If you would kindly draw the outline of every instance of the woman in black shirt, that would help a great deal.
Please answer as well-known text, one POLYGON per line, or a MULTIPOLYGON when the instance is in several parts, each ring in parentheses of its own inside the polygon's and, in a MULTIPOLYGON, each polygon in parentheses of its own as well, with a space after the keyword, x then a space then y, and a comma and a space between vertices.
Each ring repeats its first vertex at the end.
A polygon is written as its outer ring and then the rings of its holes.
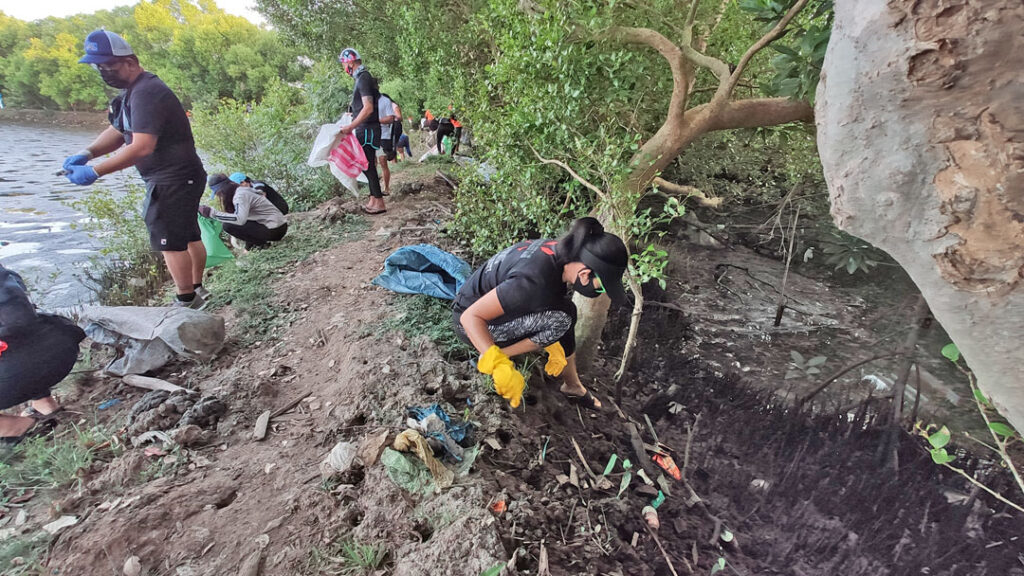
POLYGON ((481 354, 478 370, 493 377, 496 390, 517 408, 526 382, 508 357, 544 349, 549 354, 545 370, 552 376, 563 376, 561 391, 570 401, 589 409, 600 410, 601 404, 581 383, 576 369, 574 329, 576 321, 576 309, 571 299, 572 290, 592 299, 605 292, 619 305, 626 299, 621 280, 628 264, 628 251, 620 238, 604 231, 597 219, 588 217, 576 220, 567 234, 558 240, 543 239, 518 243, 493 256, 467 280, 460 290, 453 305, 453 322, 457 335, 481 354))

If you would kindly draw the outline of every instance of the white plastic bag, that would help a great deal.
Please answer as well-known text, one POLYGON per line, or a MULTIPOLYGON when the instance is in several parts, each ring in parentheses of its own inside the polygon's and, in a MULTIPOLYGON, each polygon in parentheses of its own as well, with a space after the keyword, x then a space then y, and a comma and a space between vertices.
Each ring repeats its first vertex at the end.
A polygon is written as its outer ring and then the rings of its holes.
POLYGON ((351 114, 345 113, 337 123, 322 125, 314 143, 307 164, 312 167, 328 166, 331 172, 339 182, 353 193, 357 198, 362 196, 356 179, 349 177, 328 160, 332 149, 337 146, 341 136, 341 129, 351 123, 351 114))

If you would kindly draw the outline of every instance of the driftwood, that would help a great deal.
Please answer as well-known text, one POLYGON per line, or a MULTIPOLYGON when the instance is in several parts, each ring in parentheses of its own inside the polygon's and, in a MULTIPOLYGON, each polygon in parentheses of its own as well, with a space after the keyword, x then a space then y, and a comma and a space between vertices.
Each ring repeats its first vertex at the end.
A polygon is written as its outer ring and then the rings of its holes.
POLYGON ((138 375, 130 374, 125 376, 121 379, 127 384, 136 387, 151 390, 159 390, 171 392, 183 391, 192 394, 197 394, 197 391, 185 388, 174 384, 165 380, 138 375))

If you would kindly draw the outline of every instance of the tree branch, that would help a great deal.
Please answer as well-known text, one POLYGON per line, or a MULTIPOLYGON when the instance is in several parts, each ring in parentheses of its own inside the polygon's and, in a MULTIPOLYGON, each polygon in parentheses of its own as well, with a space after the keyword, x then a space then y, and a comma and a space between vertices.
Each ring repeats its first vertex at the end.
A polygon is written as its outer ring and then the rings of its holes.
POLYGON ((781 36, 790 22, 807 4, 809 0, 798 0, 783 17, 773 28, 754 44, 750 46, 740 59, 735 69, 723 87, 725 92, 725 97, 731 96, 732 91, 735 87, 750 61, 757 53, 769 44, 781 36))
POLYGON ((605 198, 606 196, 605 192, 582 177, 566 164, 558 160, 542 158, 531 144, 530 148, 541 163, 555 165, 560 167, 581 184, 597 194, 600 198, 605 198))
POLYGON ((687 66, 684 51, 667 38, 655 30, 646 28, 624 27, 612 27, 607 31, 610 38, 627 43, 645 45, 654 49, 660 53, 670 65, 673 79, 673 90, 669 105, 668 117, 666 123, 680 120, 684 112, 687 99, 687 94, 690 84, 690 72, 687 66))
MULTIPOLYGON (((806 102, 783 98, 756 98, 723 103, 720 111, 711 118, 707 127, 707 131, 723 130, 772 126, 796 121, 814 122, 814 109, 806 102)), ((709 113, 712 108, 712 103, 697 106, 687 111, 685 117, 695 117, 709 113)))
POLYGON ((671 194, 684 196, 695 199, 699 205, 707 207, 717 208, 721 205, 722 199, 718 197, 710 197, 696 187, 681 185, 667 181, 657 176, 652 182, 652 184, 665 191, 671 194))

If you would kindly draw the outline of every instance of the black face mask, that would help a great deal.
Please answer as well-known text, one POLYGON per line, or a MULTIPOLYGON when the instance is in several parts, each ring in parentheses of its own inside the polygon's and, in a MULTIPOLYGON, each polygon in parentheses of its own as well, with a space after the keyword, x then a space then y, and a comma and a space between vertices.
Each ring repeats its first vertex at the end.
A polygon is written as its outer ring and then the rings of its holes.
POLYGON ((592 272, 591 275, 590 281, 587 285, 582 284, 580 277, 578 275, 573 285, 573 290, 582 296, 588 298, 597 298, 601 293, 595 287, 594 276, 592 272))
POLYGON ((105 83, 114 88, 121 89, 127 88, 130 84, 130 83, 121 78, 116 71, 112 70, 107 71, 101 70, 100 73, 102 79, 105 83))

